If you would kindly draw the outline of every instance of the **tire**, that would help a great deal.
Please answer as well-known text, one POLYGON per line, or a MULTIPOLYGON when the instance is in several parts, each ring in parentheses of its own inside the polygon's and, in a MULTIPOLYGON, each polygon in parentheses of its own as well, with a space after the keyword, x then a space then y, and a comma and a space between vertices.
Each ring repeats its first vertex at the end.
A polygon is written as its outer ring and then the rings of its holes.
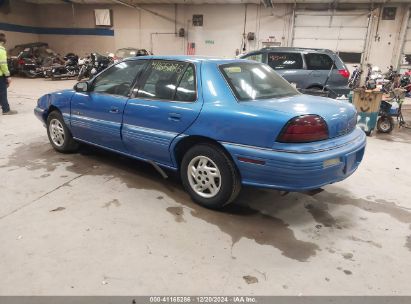
POLYGON ((49 140, 54 149, 59 152, 64 153, 68 153, 76 151, 78 149, 79 145, 73 138, 71 133, 69 129, 68 129, 60 112, 56 111, 52 111, 48 116, 47 121, 47 132, 49 140))
POLYGON ((368 131, 364 131, 367 136, 371 137, 372 135, 372 130, 368 131))
POLYGON ((184 156, 181 164, 180 173, 183 185, 186 190, 195 202, 207 208, 214 209, 219 209, 235 200, 239 193, 241 188, 241 181, 237 169, 231 160, 222 149, 215 145, 211 144, 198 144, 187 151, 184 156), (196 169, 194 173, 190 168, 194 166, 196 169), (204 170, 203 166, 207 166, 208 170, 204 170), (199 189, 195 189, 196 185, 199 189))
POLYGON ((378 119, 377 124, 377 128, 378 132, 383 133, 391 133, 394 127, 394 122, 392 118, 393 117, 386 116, 382 116, 378 119))
POLYGON ((25 75, 28 79, 29 78, 33 79, 37 77, 37 75, 35 71, 31 70, 27 70, 26 72, 25 70, 25 75))

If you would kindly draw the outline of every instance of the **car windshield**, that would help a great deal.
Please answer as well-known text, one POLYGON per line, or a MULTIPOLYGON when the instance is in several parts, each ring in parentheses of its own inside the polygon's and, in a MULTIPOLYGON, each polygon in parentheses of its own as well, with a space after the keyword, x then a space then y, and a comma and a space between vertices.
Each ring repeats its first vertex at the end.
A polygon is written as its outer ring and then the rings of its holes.
POLYGON ((235 63, 225 64, 220 66, 220 69, 239 101, 247 101, 261 99, 277 98, 296 95, 300 93, 284 79, 275 72, 267 65, 258 63, 237 62, 235 63))

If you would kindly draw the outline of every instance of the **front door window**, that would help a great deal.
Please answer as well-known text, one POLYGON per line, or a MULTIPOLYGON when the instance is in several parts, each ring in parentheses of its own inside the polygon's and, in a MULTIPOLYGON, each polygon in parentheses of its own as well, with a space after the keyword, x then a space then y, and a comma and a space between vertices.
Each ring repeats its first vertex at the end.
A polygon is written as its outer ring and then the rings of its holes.
POLYGON ((93 86, 93 91, 97 93, 101 93, 124 96, 128 95, 131 87, 136 77, 145 67, 146 61, 140 60, 134 60, 128 61, 121 62, 111 67, 96 77, 93 86))

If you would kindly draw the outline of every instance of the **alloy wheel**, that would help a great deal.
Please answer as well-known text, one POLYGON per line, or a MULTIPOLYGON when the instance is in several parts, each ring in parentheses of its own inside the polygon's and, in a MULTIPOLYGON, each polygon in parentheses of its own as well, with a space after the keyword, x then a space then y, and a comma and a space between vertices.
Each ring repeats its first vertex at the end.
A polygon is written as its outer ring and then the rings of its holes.
POLYGON ((63 126, 61 122, 57 119, 52 119, 49 124, 49 128, 50 136, 52 141, 56 146, 60 147, 64 145, 65 138, 65 134, 63 126))
POLYGON ((213 197, 218 194, 221 187, 221 174, 219 169, 215 163, 209 158, 205 156, 197 156, 191 160, 187 168, 187 174, 190 185, 194 192, 200 196, 205 198, 209 198, 213 197))

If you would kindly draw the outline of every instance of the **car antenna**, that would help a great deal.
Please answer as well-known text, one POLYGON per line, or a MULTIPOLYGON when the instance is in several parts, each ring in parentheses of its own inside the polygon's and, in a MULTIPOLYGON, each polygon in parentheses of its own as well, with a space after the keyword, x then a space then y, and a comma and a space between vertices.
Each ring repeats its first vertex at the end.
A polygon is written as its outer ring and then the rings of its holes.
POLYGON ((324 92, 325 89, 330 77, 335 65, 336 58, 337 54, 335 53, 334 52, 333 60, 332 64, 325 81, 324 83, 321 91, 324 92))

